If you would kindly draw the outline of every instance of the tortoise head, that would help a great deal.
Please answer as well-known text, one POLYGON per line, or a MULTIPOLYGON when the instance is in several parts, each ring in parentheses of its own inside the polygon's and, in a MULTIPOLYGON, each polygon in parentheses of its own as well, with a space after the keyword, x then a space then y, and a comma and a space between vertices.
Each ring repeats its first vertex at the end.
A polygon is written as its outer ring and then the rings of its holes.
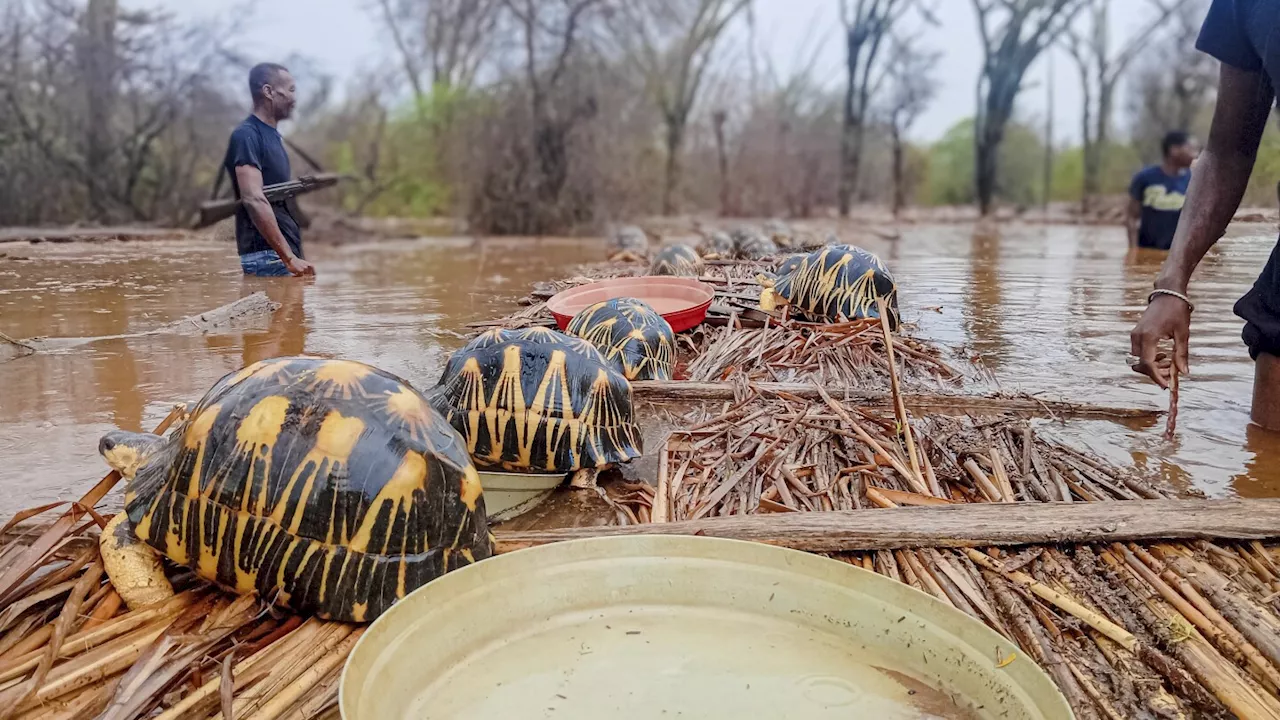
POLYGON ((109 465, 127 479, 132 479, 137 471, 152 452, 160 446, 162 438, 154 434, 129 432, 121 430, 113 430, 104 435, 99 441, 99 451, 109 465))

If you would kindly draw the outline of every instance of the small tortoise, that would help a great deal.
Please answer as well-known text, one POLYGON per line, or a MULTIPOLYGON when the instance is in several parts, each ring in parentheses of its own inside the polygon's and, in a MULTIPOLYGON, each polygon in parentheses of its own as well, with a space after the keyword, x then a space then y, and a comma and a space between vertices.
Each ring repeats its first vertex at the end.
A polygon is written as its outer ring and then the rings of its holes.
POLYGON ((512 471, 574 473, 574 485, 589 485, 600 468, 637 458, 641 453, 641 433, 633 413, 631 384, 588 342, 540 327, 513 330, 497 329, 481 334, 451 356, 437 387, 427 394, 430 402, 461 433, 473 461, 479 466, 512 471))
POLYGON ((704 270, 704 261, 690 245, 680 243, 663 247, 655 256, 650 266, 649 275, 660 276, 688 276, 697 277, 702 275, 704 270))
POLYGON ((594 304, 575 315, 567 328, 567 333, 588 341, 629 380, 671 380, 675 351, 675 335, 667 321, 647 304, 634 298, 616 298, 594 304))
POLYGON ((705 260, 730 259, 735 255, 735 244, 733 239, 726 233, 719 231, 713 231, 704 235, 697 248, 705 260))
POLYGON ((642 260, 647 255, 649 244, 647 235, 639 228, 635 226, 624 226, 611 234, 608 242, 609 260, 615 262, 634 262, 642 260))
POLYGON ((185 423, 167 437, 114 430, 98 443, 102 456, 126 478, 125 507, 104 529, 101 539, 104 568, 130 608, 161 601, 173 593, 155 552, 194 570, 198 576, 246 595, 251 593, 299 612, 349 622, 371 621, 408 593, 446 572, 490 556, 493 550, 479 479, 460 436, 411 386, 395 376, 357 362, 307 357, 286 357, 260 362, 221 378, 194 407, 185 423))
POLYGON ((734 232, 735 254, 738 259, 757 260, 775 255, 778 249, 773 241, 751 228, 740 228, 734 232))
POLYGON ((796 246, 795 239, 795 235, 790 227, 786 223, 779 219, 771 219, 765 223, 763 227, 764 235, 772 240, 778 247, 785 248, 791 248, 796 246))
POLYGON ((802 315, 818 320, 834 321, 840 319, 879 318, 877 298, 884 298, 890 328, 895 330, 899 322, 896 284, 893 277, 877 256, 861 248, 847 245, 831 245, 821 250, 805 255, 786 273, 780 272, 776 283, 776 293, 802 315))

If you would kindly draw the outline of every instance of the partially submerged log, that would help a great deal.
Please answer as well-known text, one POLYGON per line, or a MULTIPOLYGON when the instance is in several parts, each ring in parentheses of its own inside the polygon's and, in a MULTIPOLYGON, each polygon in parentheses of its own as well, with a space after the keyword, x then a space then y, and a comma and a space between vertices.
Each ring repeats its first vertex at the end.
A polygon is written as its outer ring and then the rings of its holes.
POLYGON ((148 331, 115 335, 72 338, 29 338, 21 341, 0 333, 0 362, 34 353, 62 350, 104 340, 143 337, 166 334, 214 334, 262 327, 270 316, 281 306, 273 301, 261 290, 217 308, 181 319, 148 331))
POLYGON ((1100 543, 1184 539, 1259 540, 1280 537, 1280 499, 1231 499, 1223 500, 1154 500, 1088 503, 980 503, 849 511, 774 513, 713 518, 646 525, 587 527, 521 532, 497 532, 500 553, 553 542, 587 538, 661 534, 717 537, 758 542, 812 552, 839 552, 930 547, 982 547, 1055 543, 1100 543))
MULTIPOLYGON (((955 395, 928 393, 903 393, 902 399, 908 410, 919 413, 1014 413, 1022 415, 1058 417, 1130 419, 1156 418, 1163 412, 1156 408, 1107 406, 1041 399, 1027 396, 981 395, 955 395)), ((631 385, 637 398, 652 400, 734 400, 739 387, 729 383, 670 381, 633 381, 631 385)), ((889 392, 847 387, 825 387, 825 391, 833 397, 865 407, 893 407, 893 397, 889 392)), ((815 385, 808 383, 788 383, 760 382, 750 386, 759 392, 772 395, 784 394, 807 399, 821 400, 821 394, 815 385)))

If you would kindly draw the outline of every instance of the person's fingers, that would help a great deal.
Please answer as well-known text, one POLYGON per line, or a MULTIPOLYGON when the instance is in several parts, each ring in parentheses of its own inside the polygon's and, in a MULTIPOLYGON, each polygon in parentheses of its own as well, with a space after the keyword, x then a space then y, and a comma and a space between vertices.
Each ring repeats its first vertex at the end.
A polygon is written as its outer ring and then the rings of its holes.
POLYGON ((1134 369, 1138 372, 1146 375, 1163 388, 1167 387, 1167 382, 1158 368, 1156 359, 1158 340, 1155 335, 1144 330, 1141 333, 1136 354, 1139 359, 1134 369))

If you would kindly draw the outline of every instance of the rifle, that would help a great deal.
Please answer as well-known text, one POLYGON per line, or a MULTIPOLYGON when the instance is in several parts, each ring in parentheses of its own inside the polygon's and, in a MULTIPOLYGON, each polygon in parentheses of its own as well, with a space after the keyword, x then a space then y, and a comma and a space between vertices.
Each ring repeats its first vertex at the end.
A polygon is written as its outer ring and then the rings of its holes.
MULTIPOLYGON (((321 173, 314 175, 309 175, 281 183, 266 186, 262 189, 268 201, 272 203, 288 200, 297 196, 334 186, 346 176, 334 173, 321 173)), ((194 225, 194 230, 207 227, 234 215, 241 201, 231 198, 201 202, 198 220, 194 225)))

